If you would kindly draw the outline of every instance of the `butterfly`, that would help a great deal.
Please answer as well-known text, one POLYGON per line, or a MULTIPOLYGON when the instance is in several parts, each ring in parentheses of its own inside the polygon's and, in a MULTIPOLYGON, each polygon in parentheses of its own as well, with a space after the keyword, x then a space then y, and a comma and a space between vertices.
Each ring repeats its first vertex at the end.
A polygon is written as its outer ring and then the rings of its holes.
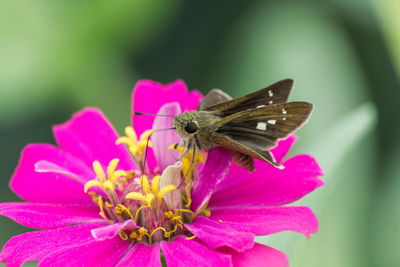
POLYGON ((284 168, 275 159, 269 150, 277 145, 278 140, 286 138, 307 122, 313 109, 313 104, 305 102, 287 102, 294 84, 293 79, 285 79, 262 89, 244 96, 232 99, 229 95, 218 89, 211 90, 200 103, 197 110, 187 111, 173 118, 174 129, 183 141, 185 149, 180 158, 193 149, 193 156, 196 151, 208 151, 215 147, 222 147, 231 151, 233 161, 238 165, 250 171, 255 171, 254 158, 267 162, 278 168, 284 168))

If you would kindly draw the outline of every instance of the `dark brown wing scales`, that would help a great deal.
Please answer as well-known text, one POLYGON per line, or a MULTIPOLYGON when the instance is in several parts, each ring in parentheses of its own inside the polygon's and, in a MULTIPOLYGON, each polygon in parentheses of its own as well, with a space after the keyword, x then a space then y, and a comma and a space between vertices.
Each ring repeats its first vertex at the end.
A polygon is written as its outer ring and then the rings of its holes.
POLYGON ((202 106, 200 110, 204 110, 212 112, 216 112, 222 116, 228 116, 235 113, 249 109, 260 108, 273 104, 283 103, 287 102, 289 96, 293 87, 294 81, 291 79, 285 79, 267 87, 250 94, 237 98, 227 101, 221 102, 217 104, 213 105, 202 106))
POLYGON ((289 103, 270 105, 260 109, 243 111, 224 118, 218 121, 218 133, 231 137, 231 138, 254 148, 263 150, 274 147, 278 139, 285 138, 292 133, 307 121, 312 110, 312 104, 304 102, 292 102, 289 103))
MULTIPOLYGON (((217 122, 219 127, 216 132, 226 137, 230 142, 225 141, 224 146, 229 147, 229 142, 235 145, 230 146, 241 153, 253 158, 257 158, 266 161, 279 168, 283 167, 276 162, 272 154, 267 149, 273 148, 279 139, 285 138, 292 133, 307 121, 311 113, 313 108, 312 104, 304 102, 292 102, 289 103, 269 105, 263 108, 243 111, 224 118, 217 122)), ((251 170, 251 163, 244 157, 236 156, 237 164, 251 170)), ((224 138, 220 138, 222 141, 224 138)))

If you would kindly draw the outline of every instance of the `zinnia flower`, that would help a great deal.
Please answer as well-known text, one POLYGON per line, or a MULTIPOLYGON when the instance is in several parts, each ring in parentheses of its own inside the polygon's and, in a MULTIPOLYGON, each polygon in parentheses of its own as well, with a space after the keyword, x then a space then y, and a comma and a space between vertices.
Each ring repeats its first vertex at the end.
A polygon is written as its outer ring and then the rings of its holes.
MULTIPOLYGON (((86 108, 74 115, 71 120, 53 128, 58 146, 46 144, 30 144, 23 150, 19 164, 10 183, 11 189, 26 202, 0 203, 0 213, 25 226, 42 230, 25 233, 11 238, 1 251, 0 260, 10 266, 19 266, 28 261, 39 261, 39 266, 142 266, 189 266, 288 266, 288 260, 284 253, 254 241, 255 236, 271 234, 282 231, 293 231, 301 233, 307 237, 318 230, 318 220, 308 207, 284 206, 299 199, 324 183, 317 177, 323 174, 316 162, 310 155, 298 155, 281 161, 295 140, 294 136, 280 141, 277 147, 271 150, 277 160, 286 167, 282 171, 264 162, 256 160, 256 171, 251 173, 235 165, 230 166, 231 157, 229 151, 217 147, 208 153, 205 164, 203 154, 194 155, 196 162, 190 169, 191 154, 186 156, 180 162, 176 162, 179 152, 169 147, 180 139, 173 131, 163 131, 154 133, 151 129, 171 128, 171 117, 133 116, 133 127, 126 127, 126 136, 120 137, 100 111, 93 108, 86 108), (186 175, 191 178, 182 182, 186 175)), ((202 95, 196 91, 188 92, 185 84, 180 80, 165 86, 151 81, 140 81, 136 86, 133 97, 133 106, 136 111, 174 115, 186 109, 196 109, 202 95)))

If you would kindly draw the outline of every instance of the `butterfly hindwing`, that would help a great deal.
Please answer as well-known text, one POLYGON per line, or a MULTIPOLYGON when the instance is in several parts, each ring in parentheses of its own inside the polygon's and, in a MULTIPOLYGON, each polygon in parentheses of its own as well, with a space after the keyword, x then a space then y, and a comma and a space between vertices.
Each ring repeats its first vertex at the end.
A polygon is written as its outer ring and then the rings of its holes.
POLYGON ((219 89, 213 89, 203 98, 198 107, 198 110, 205 110, 210 107, 220 103, 225 102, 232 99, 228 94, 219 89))
POLYGON ((229 149, 232 151, 232 157, 234 162, 240 166, 245 168, 250 171, 254 171, 254 163, 253 158, 255 158, 268 162, 278 168, 284 168, 278 163, 277 163, 273 156, 269 151, 263 150, 258 149, 247 145, 237 140, 231 138, 225 135, 224 138, 215 138, 220 140, 219 145, 229 149))

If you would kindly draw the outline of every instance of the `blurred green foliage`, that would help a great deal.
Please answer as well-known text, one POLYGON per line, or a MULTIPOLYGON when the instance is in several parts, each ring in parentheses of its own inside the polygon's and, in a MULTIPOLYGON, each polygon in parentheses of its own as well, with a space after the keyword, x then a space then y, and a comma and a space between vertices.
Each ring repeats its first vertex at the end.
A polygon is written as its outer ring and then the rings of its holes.
MULTIPOLYGON (((0 2, 0 162, 1 202, 18 201, 7 185, 14 169, 17 165, 20 151, 28 142, 54 143, 50 126, 65 121, 74 112, 85 106, 96 106, 102 109, 119 131, 130 122, 130 96, 132 87, 138 79, 148 78, 165 83, 180 78, 185 79, 190 89, 197 88, 204 92, 217 87, 237 96, 259 89, 282 78, 296 78, 296 85, 292 99, 309 101, 315 104, 315 110, 310 121, 299 133, 300 138, 291 153, 312 153, 322 165, 326 186, 294 204, 311 206, 320 220, 320 232, 308 239, 293 233, 282 233, 272 236, 258 238, 260 242, 271 245, 287 253, 293 266, 398 266, 400 262, 397 246, 400 241, 400 193, 400 172, 398 161, 400 154, 400 126, 398 122, 400 62, 400 5, 398 0, 360 0, 256 1, 178 1, 103 0, 97 1, 51 1, 5 0, 0 2)), ((0 217, 0 245, 4 244, 10 237, 27 230, 8 219, 0 217)))

